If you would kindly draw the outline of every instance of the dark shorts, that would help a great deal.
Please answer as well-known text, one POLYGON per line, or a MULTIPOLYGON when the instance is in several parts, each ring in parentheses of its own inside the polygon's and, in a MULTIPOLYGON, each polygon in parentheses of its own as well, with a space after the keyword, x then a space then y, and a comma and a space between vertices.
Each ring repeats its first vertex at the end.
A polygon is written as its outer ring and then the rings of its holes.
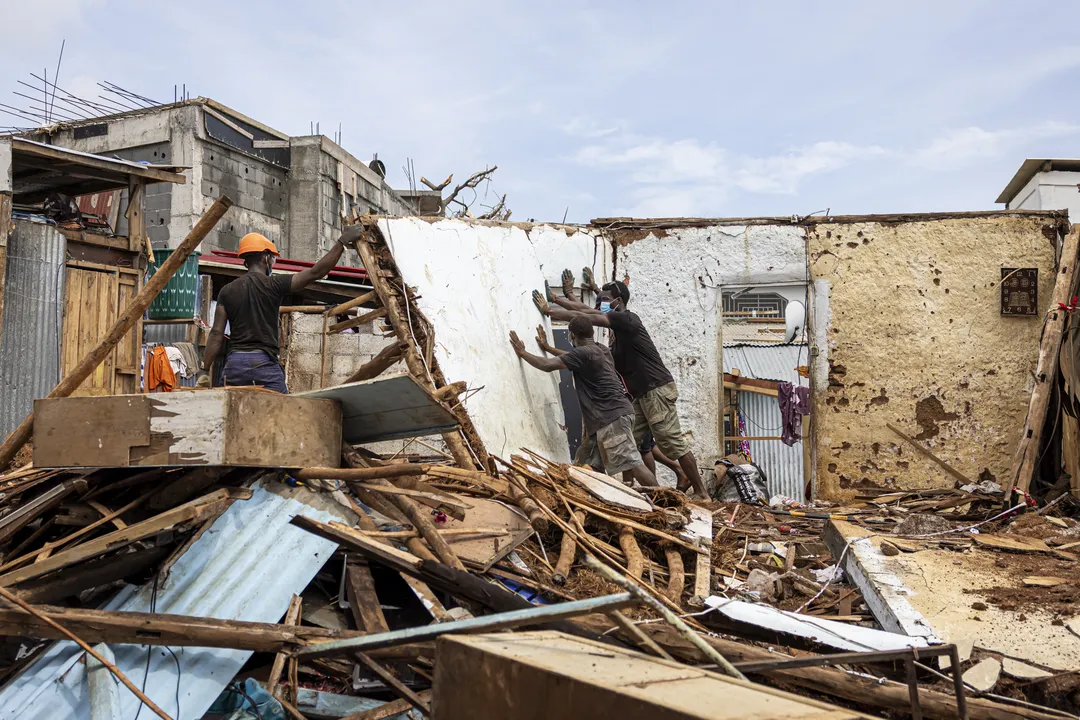
POLYGON ((263 351, 253 351, 249 352, 233 352, 228 355, 222 373, 223 384, 227 386, 258 386, 284 394, 288 394, 284 371, 280 363, 263 351))

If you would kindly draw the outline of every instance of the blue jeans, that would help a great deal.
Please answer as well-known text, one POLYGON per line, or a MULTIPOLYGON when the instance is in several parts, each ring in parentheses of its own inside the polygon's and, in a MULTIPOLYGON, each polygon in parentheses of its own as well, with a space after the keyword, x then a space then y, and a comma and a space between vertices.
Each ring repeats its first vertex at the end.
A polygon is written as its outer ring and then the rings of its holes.
POLYGON ((230 353, 226 359, 222 374, 223 383, 227 386, 260 386, 284 394, 288 393, 283 369, 279 363, 263 351, 239 351, 230 353))

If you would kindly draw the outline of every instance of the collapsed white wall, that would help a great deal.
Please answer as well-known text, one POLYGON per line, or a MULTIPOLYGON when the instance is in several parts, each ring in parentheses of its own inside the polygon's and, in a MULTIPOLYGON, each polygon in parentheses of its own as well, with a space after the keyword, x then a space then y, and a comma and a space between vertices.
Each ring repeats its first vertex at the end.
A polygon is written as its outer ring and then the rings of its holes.
POLYGON ((689 227, 655 231, 641 238, 641 230, 611 232, 616 246, 616 276, 630 275, 631 309, 641 317, 678 386, 680 392, 678 407, 684 431, 693 433, 693 449, 701 467, 710 467, 722 451, 720 431, 720 378, 722 374, 721 301, 722 288, 805 282, 805 234, 801 227, 774 225, 716 225, 705 227, 689 227))
POLYGON ((542 320, 531 299, 532 289, 542 289, 545 278, 556 288, 563 268, 573 269, 580 283, 581 267, 590 266, 600 283, 610 277, 611 256, 607 243, 594 232, 559 226, 394 218, 380 221, 380 227, 406 283, 417 289, 419 307, 432 322, 435 330, 435 354, 448 382, 466 381, 470 388, 484 388, 464 402, 487 451, 506 459, 524 446, 556 461, 569 461, 557 373, 546 374, 518 360, 507 340, 512 329, 524 340, 529 351, 539 355, 534 339, 536 327, 542 320))

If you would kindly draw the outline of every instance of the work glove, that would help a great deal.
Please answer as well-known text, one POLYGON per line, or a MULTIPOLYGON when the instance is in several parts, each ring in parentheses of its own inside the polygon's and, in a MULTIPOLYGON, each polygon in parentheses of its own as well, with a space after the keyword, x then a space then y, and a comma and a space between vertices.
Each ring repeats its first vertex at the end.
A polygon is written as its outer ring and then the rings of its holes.
POLYGON ((199 371, 196 382, 196 387, 201 388, 211 388, 211 379, 209 375, 206 371, 199 371))
POLYGON ((546 315, 550 315, 550 308, 546 299, 538 290, 534 290, 532 294, 532 298, 535 305, 541 314, 546 315))
POLYGON ((595 293, 600 293, 600 288, 596 285, 594 275, 590 267, 583 267, 583 286, 595 293))
POLYGON ((574 276, 571 270, 565 268, 561 276, 561 283, 564 296, 571 299, 574 289, 574 276))
POLYGON ((358 224, 346 226, 338 240, 338 242, 347 248, 353 247, 356 242, 360 240, 363 234, 363 227, 358 224))

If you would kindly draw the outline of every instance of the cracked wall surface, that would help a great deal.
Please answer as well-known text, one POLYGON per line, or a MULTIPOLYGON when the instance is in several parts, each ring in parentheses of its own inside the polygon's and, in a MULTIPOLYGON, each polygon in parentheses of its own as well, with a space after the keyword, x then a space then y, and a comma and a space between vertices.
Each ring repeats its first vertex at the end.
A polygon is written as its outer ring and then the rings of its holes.
POLYGON ((1002 267, 1037 267, 1040 314, 1046 311, 1054 282, 1057 217, 1004 215, 905 222, 822 222, 807 228, 815 301, 814 324, 815 381, 812 402, 816 456, 816 498, 848 500, 864 488, 910 489, 952 487, 956 479, 887 427, 891 423, 972 480, 1005 481, 1026 414, 1041 331, 1040 317, 1007 317, 1000 314, 1000 283, 1002 267))

